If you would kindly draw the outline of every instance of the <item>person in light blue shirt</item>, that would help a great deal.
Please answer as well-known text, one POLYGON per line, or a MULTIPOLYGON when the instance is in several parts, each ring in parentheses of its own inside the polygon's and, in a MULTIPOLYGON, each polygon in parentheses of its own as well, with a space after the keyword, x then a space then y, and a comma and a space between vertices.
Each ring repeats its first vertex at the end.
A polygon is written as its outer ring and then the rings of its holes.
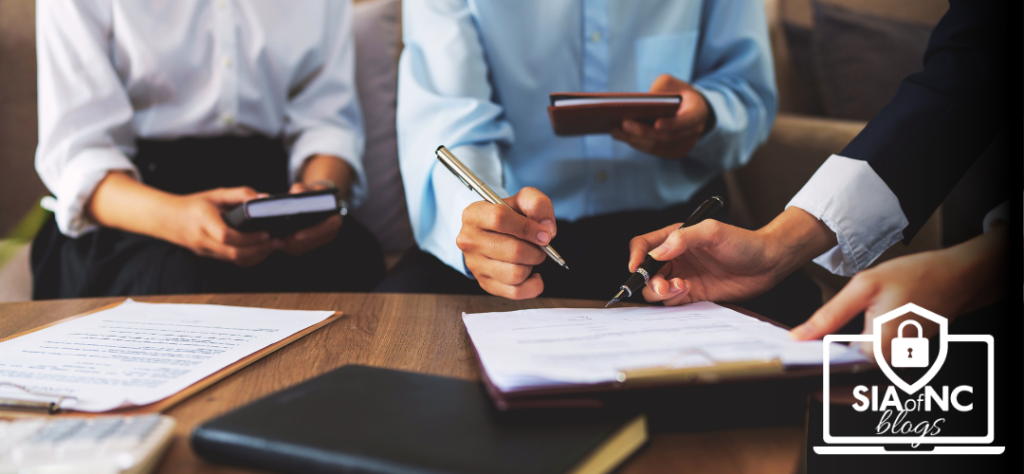
POLYGON ((777 99, 764 7, 760 0, 649 1, 603 0, 493 2, 472 0, 416 0, 403 3, 403 35, 405 47, 400 59, 397 123, 401 167, 412 224, 419 247, 433 256, 418 255, 416 265, 403 262, 381 288, 393 291, 459 291, 438 286, 443 270, 423 268, 425 260, 439 260, 491 294, 517 299, 534 297, 545 290, 545 282, 533 267, 545 261, 537 245, 552 242, 573 269, 543 271, 548 284, 545 295, 588 296, 585 289, 602 282, 602 295, 619 284, 598 267, 615 267, 618 276, 624 272, 629 238, 661 224, 685 219, 683 206, 698 204, 710 195, 697 194, 725 171, 746 164, 755 148, 766 139, 775 116, 777 99), (559 137, 553 133, 546 109, 552 92, 649 92, 679 93, 684 99, 676 115, 650 125, 628 120, 612 134, 559 137), (524 217, 483 201, 436 161, 433 151, 443 143, 524 217), (578 290, 562 290, 556 279, 571 280, 578 290))

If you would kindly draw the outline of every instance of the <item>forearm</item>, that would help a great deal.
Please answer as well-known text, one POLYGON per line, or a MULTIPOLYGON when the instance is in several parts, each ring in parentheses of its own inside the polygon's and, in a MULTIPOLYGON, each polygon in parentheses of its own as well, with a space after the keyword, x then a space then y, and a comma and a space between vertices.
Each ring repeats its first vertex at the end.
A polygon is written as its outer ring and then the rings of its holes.
POLYGON ((321 154, 310 157, 305 163, 299 174, 297 181, 309 186, 325 181, 332 183, 337 187, 341 196, 349 197, 354 173, 350 165, 340 158, 334 156, 321 154))
POLYGON ((695 63, 692 84, 704 96, 715 119, 713 127, 709 127, 689 157, 715 169, 730 170, 746 164, 757 147, 767 139, 776 115, 778 99, 771 59, 771 46, 768 33, 765 9, 756 1, 746 0, 742 2, 709 2, 701 30, 717 32, 712 35, 702 35, 695 63))
POLYGON ((174 222, 172 215, 175 211, 176 196, 156 189, 139 182, 123 172, 117 171, 108 174, 97 186, 92 197, 85 207, 88 216, 97 223, 102 226, 155 237, 166 239, 164 229, 167 222, 174 222))
POLYGON ((825 223, 798 207, 790 207, 757 232, 766 244, 767 261, 773 262, 776 271, 782 278, 837 245, 837 236, 825 223))

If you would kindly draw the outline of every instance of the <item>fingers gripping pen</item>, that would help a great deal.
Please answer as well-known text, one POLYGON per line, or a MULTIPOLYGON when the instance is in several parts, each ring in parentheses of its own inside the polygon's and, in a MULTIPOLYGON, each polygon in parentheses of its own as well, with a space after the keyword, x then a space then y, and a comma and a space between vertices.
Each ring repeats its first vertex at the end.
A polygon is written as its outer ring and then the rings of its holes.
MULTIPOLYGON (((639 289, 648 283, 650 279, 664 266, 666 262, 656 260, 648 254, 645 260, 620 288, 619 292, 605 305, 607 307, 619 301, 624 297, 630 297, 639 289)), ((697 224, 717 213, 724 205, 724 200, 718 196, 713 196, 698 207, 680 227, 680 229, 697 224)))
MULTIPOLYGON (((469 188, 477 193, 485 200, 491 204, 502 205, 511 209, 505 201, 496 193, 490 188, 443 145, 437 148, 435 152, 438 159, 444 165, 469 188)), ((550 245, 544 245, 539 247, 549 257, 561 267, 568 269, 566 262, 550 245)))

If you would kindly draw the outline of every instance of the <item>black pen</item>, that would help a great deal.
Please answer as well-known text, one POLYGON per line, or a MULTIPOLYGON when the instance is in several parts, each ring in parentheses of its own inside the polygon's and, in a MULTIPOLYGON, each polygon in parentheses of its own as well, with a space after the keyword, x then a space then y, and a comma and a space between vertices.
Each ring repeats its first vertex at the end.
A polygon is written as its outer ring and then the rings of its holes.
MULTIPOLYGON (((633 293, 649 282, 650 277, 654 275, 664 266, 666 262, 655 260, 652 256, 648 255, 645 260, 620 288, 620 291, 606 304, 606 308, 622 299, 624 294, 631 297, 633 293)), ((695 225, 712 216, 724 206, 724 200, 718 196, 713 196, 698 207, 680 227, 679 229, 695 225)))

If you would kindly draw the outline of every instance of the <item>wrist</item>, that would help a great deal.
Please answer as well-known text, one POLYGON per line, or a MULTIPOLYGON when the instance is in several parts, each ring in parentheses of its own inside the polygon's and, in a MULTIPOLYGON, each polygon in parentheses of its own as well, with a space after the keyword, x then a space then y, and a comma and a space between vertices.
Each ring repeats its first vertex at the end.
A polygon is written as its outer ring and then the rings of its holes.
POLYGON ((98 185, 86 207, 88 216, 102 226, 163 239, 167 222, 181 222, 175 220, 177 209, 176 205, 181 197, 155 189, 137 181, 132 177, 122 172, 110 172, 98 185))
POLYGON ((347 200, 350 194, 352 177, 354 172, 349 164, 339 157, 328 155, 315 155, 306 160, 298 175, 297 181, 302 183, 309 187, 314 188, 319 184, 328 184, 338 190, 338 196, 347 200))
POLYGON ((703 101, 705 106, 706 114, 703 125, 702 136, 708 134, 715 127, 716 123, 716 115, 714 110, 711 104, 704 95, 705 94, 698 92, 699 95, 703 101))
POLYGON ((182 232, 194 220, 189 217, 189 202, 188 196, 165 193, 153 196, 154 201, 151 207, 150 219, 146 219, 140 223, 140 233, 152 237, 168 241, 181 246, 185 246, 182 232))
POLYGON ((338 185, 331 180, 327 179, 316 179, 318 180, 307 181, 303 181, 303 183, 307 188, 316 189, 338 189, 338 185))
POLYGON ((837 245, 836 235, 824 223, 800 208, 791 207, 756 232, 765 244, 766 259, 783 277, 837 245))

